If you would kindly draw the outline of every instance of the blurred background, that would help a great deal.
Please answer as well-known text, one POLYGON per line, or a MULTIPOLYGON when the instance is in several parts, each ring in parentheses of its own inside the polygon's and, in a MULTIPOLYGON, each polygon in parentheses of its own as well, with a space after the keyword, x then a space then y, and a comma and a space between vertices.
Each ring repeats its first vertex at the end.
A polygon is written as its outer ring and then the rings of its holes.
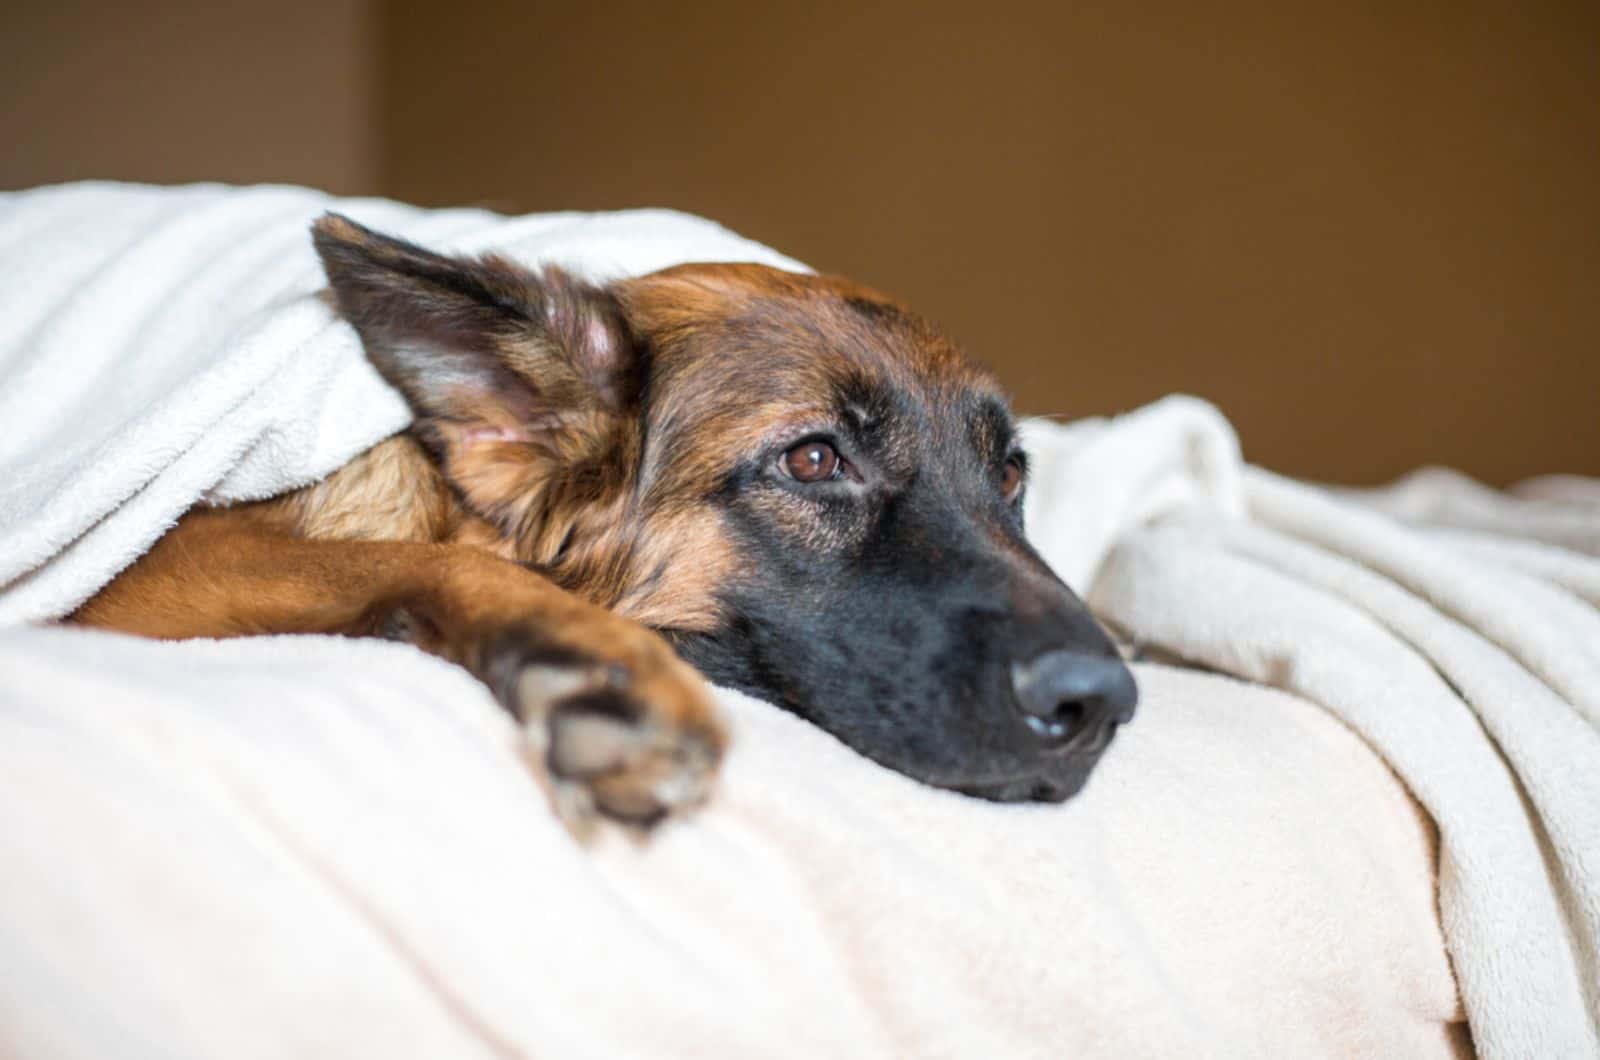
POLYGON ((1175 390, 1209 397, 1237 424, 1250 460, 1300 476, 1353 483, 1379 482, 1420 464, 1450 464, 1495 484, 1542 472, 1600 473, 1600 4, 1254 3, 1075 4, 893 0, 878 4, 730 3, 466 4, 215 0, 191 4, 9 3, 0 15, 0 188, 91 177, 151 181, 292 182, 435 205, 476 204, 513 212, 665 205, 705 214, 803 260, 895 293, 938 321, 1004 377, 1023 411, 1074 417, 1121 411, 1175 390))

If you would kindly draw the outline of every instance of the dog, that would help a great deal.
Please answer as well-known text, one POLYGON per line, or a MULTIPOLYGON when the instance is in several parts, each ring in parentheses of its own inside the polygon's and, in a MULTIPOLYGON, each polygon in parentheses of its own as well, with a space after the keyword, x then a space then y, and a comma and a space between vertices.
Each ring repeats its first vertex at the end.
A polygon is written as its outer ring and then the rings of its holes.
POLYGON ((887 296, 841 279, 744 264, 686 265, 599 286, 554 268, 532 271, 499 257, 446 257, 327 213, 311 227, 338 312, 358 331, 370 362, 412 407, 414 424, 311 486, 265 502, 191 510, 149 552, 68 618, 79 624, 165 638, 323 632, 400 639, 469 669, 524 727, 562 812, 646 826, 703 800, 728 742, 705 681, 736 688, 792 711, 876 762, 928 784, 998 801, 1065 800, 1078 791, 1137 701, 1137 687, 1105 630, 1024 540, 1022 518, 1028 464, 997 380, 919 316, 887 296))

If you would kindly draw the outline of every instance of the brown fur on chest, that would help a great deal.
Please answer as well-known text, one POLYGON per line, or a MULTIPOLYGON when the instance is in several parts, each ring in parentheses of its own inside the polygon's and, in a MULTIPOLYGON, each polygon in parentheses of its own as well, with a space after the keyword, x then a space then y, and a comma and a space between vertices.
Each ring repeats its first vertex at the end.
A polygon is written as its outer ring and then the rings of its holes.
MULTIPOLYGON (((585 599, 654 627, 689 630, 710 628, 717 615, 713 596, 719 580, 728 576, 733 554, 719 537, 716 518, 689 511, 654 519, 649 534, 630 522, 626 505, 586 505, 579 496, 545 513, 547 526, 531 527, 524 542, 509 536, 469 509, 419 441, 409 432, 391 437, 351 460, 324 480, 276 499, 249 506, 252 515, 282 532, 307 540, 390 541, 449 544, 474 548, 535 567, 558 584, 585 599)), ((486 466, 479 476, 491 477, 495 469, 486 466)))
POLYGON ((261 505, 259 510, 283 529, 299 537, 317 540, 381 540, 470 543, 493 550, 495 535, 485 526, 479 532, 483 538, 473 541, 474 524, 424 449, 406 433, 387 439, 351 460, 324 480, 261 505))

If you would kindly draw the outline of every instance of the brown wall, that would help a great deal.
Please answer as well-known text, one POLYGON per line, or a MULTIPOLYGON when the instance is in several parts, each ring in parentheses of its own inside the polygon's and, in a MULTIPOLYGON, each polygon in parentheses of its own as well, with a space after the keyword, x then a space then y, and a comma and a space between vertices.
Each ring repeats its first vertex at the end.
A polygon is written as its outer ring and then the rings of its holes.
POLYGON ((708 214, 801 258, 894 291, 943 322, 1005 376, 1026 410, 1077 415, 1125 408, 1175 389, 1211 397, 1237 422, 1250 458, 1299 474, 1351 481, 1376 481, 1423 462, 1448 462, 1498 482, 1543 470, 1600 471, 1600 5, 1372 4, 1104 4, 897 2, 838 5, 632 2, 453 10, 418 4, 386 8, 385 177, 395 195, 432 202, 479 201, 514 210, 666 204, 708 214))
POLYGON ((376 40, 371 5, 363 0, 199 0, 159 3, 22 0, 0 7, 0 189, 96 177, 167 183, 205 180, 302 183, 344 193, 371 192, 378 186, 376 40))
POLYGON ((480 202, 511 210, 665 204, 705 213, 806 260, 894 291, 946 324, 1011 383, 1024 410, 1078 415, 1122 409, 1175 389, 1210 396, 1237 422, 1250 458, 1299 474, 1371 482, 1424 462, 1450 463, 1497 482, 1545 470, 1600 471, 1600 5, 1293 4, 1062 5, 898 0, 851 7, 793 3, 373 4, 361 0, 124 4, 9 4, 0 15, 0 188, 89 176, 147 180, 291 181, 438 203, 480 202))

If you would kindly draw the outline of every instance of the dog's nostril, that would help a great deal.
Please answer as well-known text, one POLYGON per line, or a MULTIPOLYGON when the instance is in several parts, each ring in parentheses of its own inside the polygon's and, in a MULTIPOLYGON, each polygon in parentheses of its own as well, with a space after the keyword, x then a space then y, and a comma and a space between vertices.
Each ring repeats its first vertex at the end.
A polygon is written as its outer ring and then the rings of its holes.
POLYGON ((1089 750, 1105 746, 1116 726, 1131 719, 1137 700, 1137 688, 1127 667, 1115 657, 1093 656, 1058 650, 1013 667, 1012 680, 1015 696, 1024 713, 1024 721, 1035 734, 1053 742, 1079 741, 1089 750))
POLYGON ((1063 741, 1070 738, 1081 728, 1084 717, 1087 712, 1084 704, 1079 702, 1065 702, 1059 704, 1053 714, 1045 715, 1028 712, 1024 714, 1024 722, 1039 736, 1055 741, 1063 741))

